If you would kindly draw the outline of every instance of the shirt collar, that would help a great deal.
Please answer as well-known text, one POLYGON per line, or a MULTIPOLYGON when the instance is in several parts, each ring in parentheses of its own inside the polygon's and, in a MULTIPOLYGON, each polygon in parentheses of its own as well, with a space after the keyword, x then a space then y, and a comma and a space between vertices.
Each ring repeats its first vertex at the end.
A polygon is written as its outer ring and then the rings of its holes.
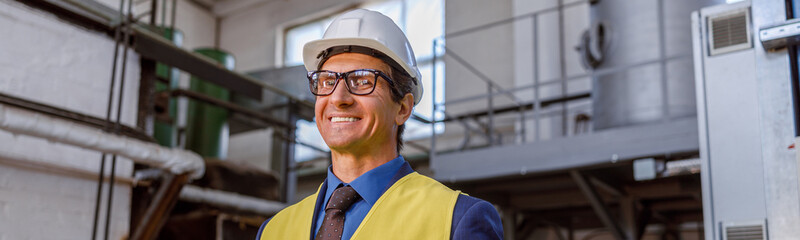
POLYGON ((328 167, 327 180, 326 199, 330 198, 333 191, 341 185, 350 186, 371 206, 376 202, 387 188, 391 181, 394 175, 398 172, 405 162, 403 156, 399 156, 394 159, 375 168, 363 174, 348 184, 343 182, 333 174, 332 167, 328 167))

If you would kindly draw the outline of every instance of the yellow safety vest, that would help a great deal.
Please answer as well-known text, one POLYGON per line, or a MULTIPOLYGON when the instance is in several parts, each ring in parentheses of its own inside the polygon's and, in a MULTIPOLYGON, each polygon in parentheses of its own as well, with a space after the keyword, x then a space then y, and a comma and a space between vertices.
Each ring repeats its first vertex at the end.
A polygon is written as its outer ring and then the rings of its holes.
MULTIPOLYGON (((352 240, 365 239, 449 239, 450 235, 453 212, 460 191, 455 191, 432 179, 414 172, 400 179, 389 188, 377 201, 365 217, 352 236, 352 240)), ((267 224, 261 234, 260 240, 287 239, 307 240, 311 238, 310 233, 318 192, 276 214, 267 224)))

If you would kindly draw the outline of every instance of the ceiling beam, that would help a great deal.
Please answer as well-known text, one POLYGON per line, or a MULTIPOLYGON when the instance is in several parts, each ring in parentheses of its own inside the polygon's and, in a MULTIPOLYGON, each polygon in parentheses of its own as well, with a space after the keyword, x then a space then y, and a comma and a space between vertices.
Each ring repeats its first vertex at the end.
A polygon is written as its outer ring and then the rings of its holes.
POLYGON ((275 1, 276 0, 228 0, 215 3, 211 10, 216 16, 223 17, 231 15, 239 11, 253 8, 259 5, 275 1))

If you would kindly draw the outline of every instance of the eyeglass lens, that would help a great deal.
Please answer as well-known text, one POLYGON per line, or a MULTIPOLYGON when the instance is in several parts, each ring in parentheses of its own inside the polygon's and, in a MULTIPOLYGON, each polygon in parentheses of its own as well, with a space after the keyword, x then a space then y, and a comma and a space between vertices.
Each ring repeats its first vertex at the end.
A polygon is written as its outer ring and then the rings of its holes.
POLYGON ((312 92, 316 95, 327 95, 333 92, 337 84, 340 75, 344 75, 343 77, 350 93, 358 95, 364 95, 372 92, 376 84, 377 76, 375 72, 364 70, 357 70, 351 72, 343 73, 329 72, 325 71, 315 72, 310 75, 310 87, 312 92))

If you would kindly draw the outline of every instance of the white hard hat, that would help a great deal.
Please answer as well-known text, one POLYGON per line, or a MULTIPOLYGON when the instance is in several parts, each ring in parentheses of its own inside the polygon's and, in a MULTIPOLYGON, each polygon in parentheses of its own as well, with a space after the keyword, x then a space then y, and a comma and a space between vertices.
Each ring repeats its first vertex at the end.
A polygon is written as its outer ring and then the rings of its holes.
POLYGON ((422 98, 423 88, 421 80, 421 75, 417 66, 414 54, 410 44, 402 30, 388 17, 378 12, 362 9, 357 9, 345 13, 334 19, 324 34, 323 38, 305 44, 303 51, 304 65, 308 71, 318 70, 321 61, 333 55, 343 52, 353 52, 364 53, 363 48, 375 50, 379 52, 376 56, 381 54, 389 58, 382 58, 387 64, 402 68, 412 78, 412 94, 414 98, 414 105, 418 104, 422 98), (338 50, 331 51, 333 47, 343 47, 338 50))

